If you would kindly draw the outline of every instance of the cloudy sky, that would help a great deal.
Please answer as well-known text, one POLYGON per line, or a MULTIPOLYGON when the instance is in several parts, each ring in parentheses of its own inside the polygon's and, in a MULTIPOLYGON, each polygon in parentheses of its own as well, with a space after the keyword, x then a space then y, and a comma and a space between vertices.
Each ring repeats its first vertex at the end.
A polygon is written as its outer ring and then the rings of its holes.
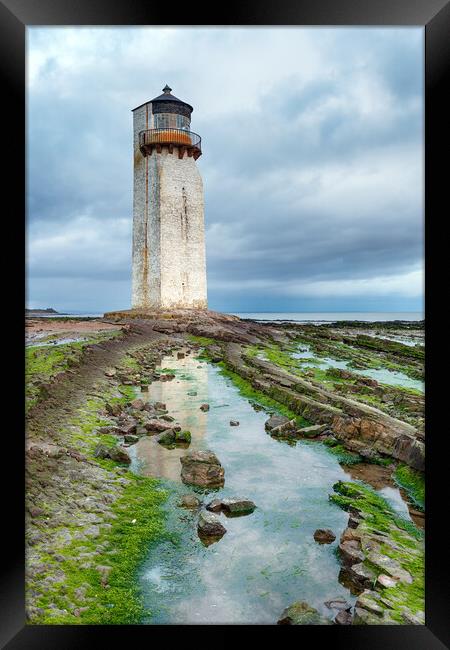
POLYGON ((159 95, 166 82, 173 88, 173 94, 194 106, 191 129, 202 136, 204 153, 197 162, 204 180, 209 308, 227 311, 417 311, 422 309, 423 255, 423 28, 318 28, 28 28, 27 175, 27 220, 28 306, 74 310, 97 311, 130 307, 131 283, 132 181, 132 108, 159 95))

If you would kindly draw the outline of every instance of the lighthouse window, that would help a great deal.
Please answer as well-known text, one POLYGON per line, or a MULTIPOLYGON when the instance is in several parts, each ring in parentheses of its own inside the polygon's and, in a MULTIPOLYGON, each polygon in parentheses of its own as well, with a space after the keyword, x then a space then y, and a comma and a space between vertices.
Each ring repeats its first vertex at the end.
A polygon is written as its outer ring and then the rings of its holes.
POLYGON ((176 116, 177 120, 177 128, 180 129, 188 130, 189 128, 188 118, 182 115, 178 115, 176 116))
POLYGON ((161 114, 157 114, 154 116, 155 120, 155 128, 169 128, 169 120, 167 115, 161 114))

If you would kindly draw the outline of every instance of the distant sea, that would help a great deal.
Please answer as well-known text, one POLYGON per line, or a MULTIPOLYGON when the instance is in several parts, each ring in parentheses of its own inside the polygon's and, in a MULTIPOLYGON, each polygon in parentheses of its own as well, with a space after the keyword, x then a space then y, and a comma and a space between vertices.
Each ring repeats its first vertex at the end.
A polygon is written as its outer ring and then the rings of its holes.
POLYGON ((251 312, 247 313, 243 312, 230 312, 244 319, 253 319, 265 321, 293 321, 303 323, 309 322, 318 323, 326 323, 338 321, 357 321, 368 322, 391 321, 399 320, 402 321, 419 321, 424 319, 424 315, 420 312, 251 312))
MULTIPOLYGON (((420 312, 228 312, 244 319, 251 319, 265 321, 282 321, 326 323, 338 321, 357 321, 368 322, 391 321, 397 320, 404 321, 419 321, 424 319, 424 314, 420 312)), ((43 317, 68 316, 81 318, 84 317, 102 317, 103 313, 99 312, 67 311, 56 314, 48 314, 43 317)))

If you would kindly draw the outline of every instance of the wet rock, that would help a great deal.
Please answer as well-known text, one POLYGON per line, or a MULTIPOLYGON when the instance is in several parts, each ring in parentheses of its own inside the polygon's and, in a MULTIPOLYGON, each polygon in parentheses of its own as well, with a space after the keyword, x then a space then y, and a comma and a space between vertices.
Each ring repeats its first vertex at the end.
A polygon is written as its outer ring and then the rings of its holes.
POLYGON ((204 451, 193 451, 180 458, 182 467, 181 472, 181 478, 184 483, 196 485, 204 487, 222 487, 224 484, 224 470, 219 460, 213 452, 208 450, 204 451))
POLYGON ((340 610, 334 619, 334 623, 338 625, 352 625, 353 619, 353 615, 351 611, 352 610, 340 610))
POLYGON ((118 403, 106 403, 105 406, 107 413, 116 417, 120 415, 122 411, 122 406, 118 403))
POLYGON ((175 421, 175 418, 169 415, 165 414, 162 414, 159 419, 169 422, 171 422, 175 421))
POLYGON ((202 410, 204 412, 209 411, 210 407, 209 404, 205 403, 200 406, 200 410, 202 410))
POLYGON ((310 438, 314 438, 324 433, 329 427, 325 424, 323 425, 315 425, 298 429, 298 434, 305 437, 310 438))
POLYGON ((125 442, 130 445, 135 444, 139 441, 139 437, 137 435, 127 434, 124 437, 124 442, 125 442))
POLYGON ((161 382, 165 382, 173 380, 175 378, 175 374, 169 373, 164 373, 160 375, 159 374, 159 379, 161 382))
POLYGON ((235 516, 240 515, 244 515, 252 513, 256 509, 256 504, 252 501, 248 499, 236 498, 225 498, 221 500, 222 509, 226 514, 230 514, 235 516))
POLYGON ((377 578, 377 583, 383 587, 388 588, 395 586, 399 582, 397 581, 399 580, 384 574, 380 574, 377 578))
POLYGON ((335 597, 337 598, 334 598, 324 602, 325 606, 331 609, 346 610, 351 609, 351 605, 349 604, 345 598, 339 597, 335 597))
POLYGON ((98 458, 105 459, 110 459, 120 463, 131 464, 131 459, 127 451, 123 447, 117 446, 113 447, 109 447, 101 443, 102 444, 98 444, 94 450, 94 456, 98 458))
POLYGON ((201 511, 199 515, 197 527, 198 532, 199 536, 204 537, 215 538, 215 540, 220 539, 226 532, 226 530, 216 515, 210 512, 205 511, 201 511))
POLYGON ((154 409, 158 410, 162 410, 165 411, 166 409, 166 404, 158 401, 157 401, 152 405, 154 409))
POLYGON ((165 422, 155 419, 149 419, 143 423, 144 428, 150 433, 161 433, 167 430, 167 425, 165 422))
POLYGON ((178 359, 182 359, 185 358, 185 353, 181 352, 177 352, 177 357, 178 359))
POLYGON ((239 421, 235 420, 230 420, 230 426, 239 426, 239 421))
POLYGON ((340 555, 344 565, 349 567, 354 564, 362 562, 365 558, 364 553, 361 551, 359 542, 356 540, 345 540, 339 544, 339 549, 340 555))
POLYGON ((175 435, 175 441, 177 442, 190 444, 191 440, 191 432, 186 430, 184 431, 176 432, 175 435))
POLYGON ((173 445, 175 442, 175 437, 176 435, 173 429, 166 429, 166 430, 156 436, 155 438, 159 444, 164 445, 173 445))
POLYGON ((197 396, 197 391, 191 390, 192 391, 188 391, 187 394, 189 396, 197 396))
POLYGON ((115 377, 117 373, 116 369, 112 368, 105 370, 104 374, 105 374, 106 377, 115 377))
POLYGON ((286 608, 278 621, 278 625, 327 625, 331 624, 331 621, 319 614, 317 610, 311 607, 304 601, 299 601, 286 608))
POLYGON ((269 432, 270 432, 275 428, 282 426, 289 423, 290 421, 288 417, 277 415, 273 415, 266 421, 265 426, 265 430, 269 432))
POLYGON ((372 565, 381 570, 386 574, 400 581, 408 584, 412 584, 412 577, 409 572, 402 568, 400 564, 396 560, 375 551, 370 551, 367 555, 367 559, 372 565))
POLYGON ((190 508, 198 508, 201 504, 200 500, 194 495, 192 494, 185 494, 181 496, 179 503, 178 502, 179 507, 190 508))
POLYGON ((331 543, 336 539, 336 535, 329 529, 317 529, 314 533, 314 537, 315 541, 321 544, 327 544, 331 543))
POLYGON ((134 409, 139 410, 143 410, 145 404, 143 400, 139 398, 134 400, 131 403, 131 407, 134 409))
POLYGON ((116 430, 119 434, 124 436, 127 435, 135 434, 137 429, 137 426, 135 422, 127 422, 123 424, 116 428, 116 430))
POLYGON ((213 500, 209 502, 206 506, 207 511, 217 512, 221 512, 222 510, 222 501, 219 499, 213 499, 213 500))

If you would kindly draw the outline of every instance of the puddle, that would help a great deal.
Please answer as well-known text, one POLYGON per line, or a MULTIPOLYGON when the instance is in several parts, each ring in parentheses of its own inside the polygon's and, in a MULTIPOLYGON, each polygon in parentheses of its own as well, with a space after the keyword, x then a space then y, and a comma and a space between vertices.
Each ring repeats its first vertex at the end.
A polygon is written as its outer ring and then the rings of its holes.
POLYGON ((164 403, 180 425, 193 433, 190 449, 210 449, 216 453, 225 470, 225 487, 199 496, 206 502, 216 497, 237 496, 249 498, 257 504, 257 509, 249 516, 230 518, 219 516, 228 532, 217 542, 206 548, 199 539, 196 530, 197 513, 175 507, 180 495, 194 491, 180 482, 180 457, 186 450, 166 450, 149 437, 130 448, 133 459, 132 467, 141 473, 164 478, 171 495, 166 505, 169 530, 177 534, 178 544, 168 540, 153 547, 142 567, 140 578, 148 619, 143 622, 155 624, 275 624, 285 607, 298 600, 305 600, 330 619, 337 613, 323 605, 326 600, 342 596, 352 603, 356 600, 338 580, 341 566, 335 554, 340 535, 347 523, 348 515, 328 500, 334 482, 351 478, 323 444, 300 440, 294 447, 272 439, 263 428, 268 416, 239 395, 237 388, 214 367, 189 357, 182 359, 164 358, 161 365, 174 369, 176 376, 172 381, 152 383, 143 398, 164 403), (318 528, 329 528, 336 533, 335 543, 320 545, 313 540, 313 533, 318 528), (204 413, 198 408, 205 402, 210 404, 210 410, 204 413), (230 426, 230 420, 239 420, 240 426, 230 426))
POLYGON ((62 338, 56 339, 40 342, 41 341, 35 342, 35 338, 26 342, 26 347, 43 347, 64 345, 66 344, 83 341, 89 340, 85 337, 66 337, 62 338))
POLYGON ((302 343, 299 351, 292 354, 293 358, 306 360, 302 363, 302 368, 320 368, 325 370, 329 368, 336 368, 345 369, 357 374, 374 379, 381 383, 394 386, 398 386, 418 390, 424 393, 424 382, 420 380, 412 379, 402 372, 390 370, 384 368, 376 369, 358 369, 351 367, 350 361, 333 359, 328 357, 316 357, 310 347, 302 343))

